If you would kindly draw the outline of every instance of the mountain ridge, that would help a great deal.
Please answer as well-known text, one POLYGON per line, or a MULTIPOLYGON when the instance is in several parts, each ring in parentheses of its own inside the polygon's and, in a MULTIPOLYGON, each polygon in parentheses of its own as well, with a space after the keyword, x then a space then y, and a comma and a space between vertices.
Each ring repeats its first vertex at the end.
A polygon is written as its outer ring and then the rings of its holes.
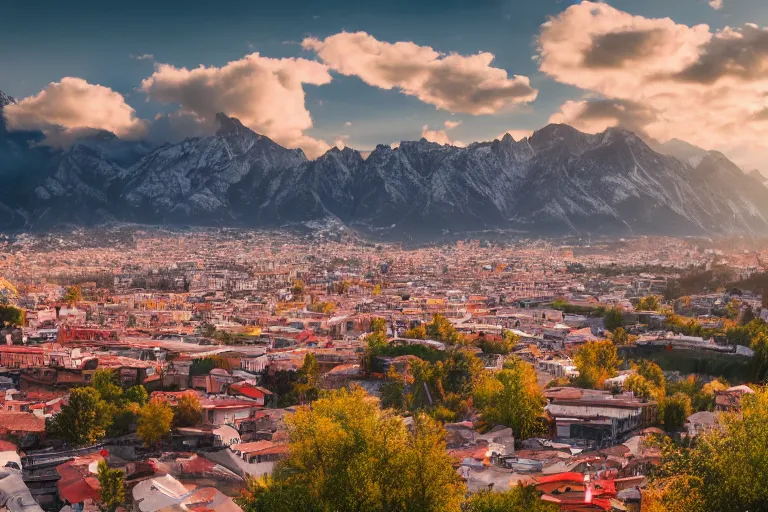
MULTIPOLYGON (((567 125, 549 125, 516 142, 509 134, 494 141, 474 143, 465 148, 422 141, 402 141, 398 147, 378 145, 366 159, 357 150, 333 148, 312 161, 300 150, 288 149, 244 126, 236 119, 219 113, 217 133, 151 148, 146 143, 123 141, 102 132, 63 151, 42 151, 38 143, 16 144, 9 154, 37 159, 34 172, 16 173, 0 193, 0 211, 11 212, 1 225, 8 229, 42 229, 57 223, 90 224, 113 220, 146 223, 223 226, 273 227, 332 218, 368 234, 383 236, 429 236, 440 233, 482 230, 510 230, 537 235, 563 233, 660 234, 768 233, 768 187, 754 187, 756 181, 718 152, 704 152, 698 165, 656 151, 630 130, 611 128, 599 134, 585 134, 567 125)), ((14 133, 0 130, 0 170, 11 158, 2 151, 14 133)))

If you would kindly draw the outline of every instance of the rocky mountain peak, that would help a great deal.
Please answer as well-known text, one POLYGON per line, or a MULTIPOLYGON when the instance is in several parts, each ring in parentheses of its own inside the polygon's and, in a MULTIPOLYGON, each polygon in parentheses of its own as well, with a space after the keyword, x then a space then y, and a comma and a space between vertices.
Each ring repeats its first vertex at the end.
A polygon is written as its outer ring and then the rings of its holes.
POLYGON ((1 90, 0 91, 0 109, 7 105, 17 103, 15 99, 11 96, 5 93, 1 90))
POLYGON ((216 120, 217 128, 216 135, 219 136, 234 135, 248 133, 256 134, 255 132, 246 127, 237 119, 233 117, 230 117, 223 113, 216 113, 216 120))

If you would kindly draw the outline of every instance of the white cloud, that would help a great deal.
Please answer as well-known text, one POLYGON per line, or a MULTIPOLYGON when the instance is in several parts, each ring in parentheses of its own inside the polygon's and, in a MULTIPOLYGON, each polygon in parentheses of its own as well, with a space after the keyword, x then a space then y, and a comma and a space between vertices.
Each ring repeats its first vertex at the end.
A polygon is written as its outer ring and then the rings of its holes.
POLYGON ((768 98, 768 30, 753 24, 713 31, 706 25, 686 26, 668 18, 656 19, 630 15, 605 3, 584 2, 570 7, 542 25, 538 41, 540 70, 556 80, 588 91, 584 100, 568 102, 552 117, 552 121, 567 122, 587 131, 599 131, 608 126, 624 126, 661 141, 678 138, 703 147, 711 147, 725 152, 744 165, 763 161, 768 147, 768 98))
POLYGON ((451 121, 449 120, 444 122, 444 125, 446 129, 452 129, 458 127, 461 123, 461 121, 451 121))
POLYGON ((65 77, 59 82, 52 82, 36 95, 25 98, 14 104, 6 106, 3 112, 10 128, 18 130, 40 130, 51 137, 51 141, 57 144, 65 144, 71 142, 75 135, 90 130, 107 130, 122 138, 131 139, 139 138, 146 134, 147 122, 136 117, 135 110, 126 103, 123 96, 107 87, 91 84, 80 78, 65 77))
POLYGON ((709 6, 716 10, 721 10, 724 4, 724 0, 710 0, 709 2, 709 6))
POLYGON ((131 54, 130 53, 129 58, 136 60, 154 60, 154 55, 152 54, 146 53, 144 54, 137 55, 131 54))
POLYGON ((425 124, 422 128, 421 137, 431 142, 434 142, 443 145, 450 145, 458 147, 464 147, 467 145, 462 142, 457 140, 452 140, 450 136, 447 134, 447 130, 454 128, 460 124, 449 121, 444 123, 446 130, 434 130, 430 130, 428 125, 425 124))
POLYGON ((219 111, 237 118, 246 126, 288 147, 303 149, 311 159, 319 155, 331 147, 324 141, 315 139, 303 133, 314 125, 305 103, 304 84, 321 85, 329 83, 332 79, 325 65, 317 62, 299 58, 273 59, 254 53, 220 67, 178 68, 168 64, 157 64, 154 73, 142 82, 141 89, 153 100, 165 103, 181 105, 181 112, 194 115, 200 120, 211 122, 219 111))
POLYGON ((396 88, 406 95, 414 96, 426 103, 447 111, 468 113, 474 115, 491 114, 511 105, 530 102, 536 98, 538 92, 531 87, 529 79, 524 76, 508 76, 505 70, 490 66, 495 56, 486 52, 465 56, 454 54, 442 54, 427 46, 420 46, 412 42, 383 42, 364 32, 349 33, 342 32, 323 39, 307 38, 301 43, 305 49, 314 51, 332 69, 344 75, 358 77, 367 84, 388 90, 396 88))

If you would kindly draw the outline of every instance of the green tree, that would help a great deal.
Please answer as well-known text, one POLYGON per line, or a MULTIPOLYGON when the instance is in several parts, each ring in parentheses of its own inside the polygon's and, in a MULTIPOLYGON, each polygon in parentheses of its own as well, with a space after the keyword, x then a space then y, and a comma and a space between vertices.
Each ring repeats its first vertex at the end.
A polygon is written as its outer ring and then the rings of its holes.
POLYGON ((140 385, 135 385, 125 390, 124 395, 124 399, 128 402, 137 404, 141 406, 145 405, 149 399, 148 394, 144 386, 140 385))
POLYGON ((67 287, 64 294, 62 298, 63 301, 71 305, 83 301, 82 288, 76 285, 67 287))
POLYGON ((15 307, 11 305, 0 305, 0 328, 3 324, 14 325, 24 325, 25 321, 25 317, 24 310, 15 307))
POLYGON ((622 310, 617 307, 613 307, 606 310, 604 316, 604 327, 610 331, 614 331, 619 328, 623 327, 623 323, 622 310))
POLYGON ((691 447, 680 446, 668 441, 662 443, 662 463, 654 472, 652 482, 643 492, 643 509, 655 512, 730 512, 763 511, 768 500, 768 390, 761 388, 754 394, 743 396, 741 414, 724 414, 719 417, 720 428, 699 435, 691 447))
POLYGON ((541 500, 541 494, 534 486, 520 484, 512 487, 508 490, 500 492, 485 490, 472 494, 466 502, 464 508, 465 512, 557 512, 561 509, 556 504, 541 500))
POLYGON ((110 469, 104 459, 98 462, 98 471, 97 476, 100 486, 98 498, 99 502, 99 507, 102 512, 113 512, 125 502, 124 471, 117 469, 110 469))
POLYGON ((489 426, 499 424, 511 427, 516 438, 522 440, 544 433, 543 411, 543 407, 546 402, 537 381, 535 371, 530 364, 518 358, 513 358, 505 362, 503 369, 493 374, 486 374, 475 387, 473 397, 475 405, 481 413, 482 418, 489 426))
POLYGON ((519 341, 519 337, 511 331, 507 330, 504 332, 501 340, 493 339, 483 335, 478 341, 479 346, 484 353, 507 355, 513 350, 519 341))
POLYGON ((201 423, 203 418, 201 404, 197 395, 192 393, 184 393, 179 399, 176 406, 173 409, 173 425, 176 427, 189 427, 197 425, 201 423))
POLYGON ((94 373, 90 384, 98 391, 101 398, 105 401, 111 404, 116 404, 122 400, 124 391, 122 387, 117 384, 117 377, 115 372, 110 369, 97 369, 94 373))
POLYGON ((609 378, 613 377, 617 374, 619 366, 622 362, 619 358, 616 346, 610 340, 602 341, 588 342, 574 354, 574 362, 579 372, 579 376, 574 383, 578 386, 585 388, 597 388, 602 387, 604 381, 609 378))
POLYGON ((664 429, 668 432, 677 432, 682 430, 686 420, 692 413, 691 398, 687 395, 683 393, 677 393, 664 400, 663 407, 663 421, 664 429))
POLYGON ((308 407, 299 407, 295 415, 286 419, 290 444, 289 456, 278 464, 272 478, 249 481, 248 492, 239 501, 242 508, 249 512, 296 510, 351 512, 401 511, 406 512, 459 512, 466 489, 452 465, 452 460, 447 452, 442 428, 422 415, 415 416, 413 429, 409 430, 398 416, 380 409, 359 387, 349 391, 344 389, 331 392, 308 407))
POLYGON ((140 409, 138 414, 137 429, 137 434, 147 447, 152 447, 156 445, 169 434, 173 418, 173 412, 170 406, 165 401, 158 399, 153 399, 140 409))
POLYGON ((60 413, 53 417, 47 425, 50 435, 63 439, 72 445, 78 446, 94 444, 104 438, 107 429, 111 423, 108 405, 100 396, 98 391, 92 387, 74 388, 70 394, 67 405, 63 406, 60 413))

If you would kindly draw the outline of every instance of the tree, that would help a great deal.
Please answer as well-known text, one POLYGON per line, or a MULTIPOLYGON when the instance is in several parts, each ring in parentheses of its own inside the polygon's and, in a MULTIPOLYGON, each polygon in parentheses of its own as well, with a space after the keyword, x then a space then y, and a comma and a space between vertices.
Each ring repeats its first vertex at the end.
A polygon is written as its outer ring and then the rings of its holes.
POLYGON ((386 322, 384 318, 376 317, 371 318, 370 327, 372 332, 377 333, 382 333, 386 334, 386 322))
POLYGON ((574 356, 574 362, 579 372, 579 377, 575 380, 576 385, 585 388, 600 388, 605 380, 616 375, 621 361, 618 357, 617 348, 611 341, 596 341, 586 343, 583 347, 578 350, 574 356))
POLYGON ((305 285, 303 281, 299 279, 295 279, 293 283, 291 290, 292 294, 295 296, 299 297, 303 296, 305 289, 305 285))
POLYGON ((658 311, 661 305, 658 296, 650 295, 639 300, 635 310, 642 311, 658 311))
POLYGON ((125 501, 124 472, 118 469, 110 469, 104 459, 98 462, 98 471, 97 476, 100 486, 98 498, 99 502, 99 508, 104 512, 114 512, 125 501))
POLYGON ((520 484, 512 487, 508 490, 500 492, 494 492, 490 490, 485 490, 472 494, 466 502, 464 508, 465 512, 557 512, 561 509, 556 504, 541 500, 541 494, 534 486, 520 484))
POLYGON ((629 341, 629 337, 627 333, 623 327, 617 327, 612 333, 610 337, 611 341, 615 344, 619 346, 626 345, 629 341))
POLYGON ((197 395, 193 393, 184 393, 179 399, 176 406, 173 409, 173 425, 176 427, 189 427, 197 425, 202 422, 203 417, 200 401, 197 395))
POLYGON ((604 326, 608 331, 613 331, 623 326, 623 321, 622 312, 620 308, 616 307, 606 309, 604 316, 604 326))
POLYGON ((677 393, 665 399, 663 405, 663 421, 664 429, 668 432, 678 432, 682 429, 687 419, 692 413, 691 398, 687 395, 683 393, 677 393))
POLYGON ((170 430, 173 418, 173 412, 169 405, 164 401, 159 399, 153 399, 140 409, 138 416, 137 427, 137 435, 144 443, 148 447, 156 446, 160 441, 167 436, 170 430))
POLYGON ((14 325, 24 325, 25 321, 25 317, 24 310, 15 307, 10 305, 0 305, 0 328, 3 324, 14 325))
POLYGON ((318 395, 318 390, 320 375, 320 368, 314 353, 306 353, 302 367, 297 372, 298 380, 294 385, 294 390, 299 397, 299 401, 302 405, 306 402, 315 400, 318 395))
POLYGON ((75 304, 83 300, 82 290, 80 286, 75 285, 67 287, 64 294, 62 298, 63 301, 71 305, 75 304))
POLYGON ((473 396, 475 406, 480 410, 483 420, 489 425, 501 424, 512 428, 516 439, 526 439, 544 432, 542 419, 544 411, 543 407, 546 402, 537 381, 535 371, 530 364, 518 358, 513 358, 504 363, 503 369, 493 374, 486 374, 476 385, 473 396))
POLYGON ((92 378, 91 385, 98 391, 101 398, 105 401, 112 404, 117 404, 123 397, 123 388, 117 384, 117 378, 115 372, 110 369, 97 369, 94 373, 92 378))
POLYGON ((649 399, 653 398, 656 392, 656 389, 647 379, 640 375, 634 374, 627 378, 624 383, 624 389, 628 391, 632 391, 636 397, 644 399, 649 399))
POLYGON ((427 339, 427 332, 425 327, 422 323, 414 327, 405 331, 404 337, 408 339, 427 339))
POLYGON ((101 399, 98 391, 92 387, 74 388, 70 393, 68 404, 62 407, 61 412, 52 418, 48 425, 51 435, 62 439, 75 446, 94 444, 102 439, 106 434, 106 430, 111 423, 111 419, 107 403, 101 399))
POLYGON ((768 389, 762 388, 755 393, 743 396, 741 414, 724 414, 719 417, 720 429, 715 429, 699 435, 692 447, 683 447, 668 441, 662 443, 662 463, 654 472, 652 482, 643 492, 643 509, 655 512, 728 512, 763 511, 768 499, 768 389))
POLYGON ((427 338, 443 342, 450 345, 458 344, 462 338, 451 322, 443 315, 437 314, 433 316, 431 321, 427 323, 425 327, 427 335, 427 338))
POLYGON ((381 387, 380 391, 382 408, 393 408, 399 410, 403 408, 404 402, 405 383, 402 375, 397 372, 394 365, 390 365, 386 377, 386 381, 381 387))
POLYGON ((373 288, 372 291, 372 295, 375 296, 380 296, 382 291, 382 289, 381 284, 377 283, 373 288))
POLYGON ((752 340, 750 348, 752 349, 754 353, 751 359, 752 377, 755 382, 766 382, 766 378, 768 377, 768 334, 764 333, 760 333, 752 340))
POLYGON ((483 335, 479 340, 479 346, 484 353, 507 355, 513 350, 519 341, 519 337, 511 331, 505 330, 501 340, 496 340, 483 335))
POLYGON ((146 389, 141 385, 135 385, 125 390, 124 395, 125 400, 130 403, 134 403, 142 406, 147 403, 149 398, 146 389))
POLYGON ((408 429, 399 417, 381 409, 359 388, 331 391, 328 396, 316 400, 311 407, 299 407, 295 415, 286 419, 289 437, 289 456, 277 465, 272 478, 248 482, 248 492, 238 502, 248 512, 283 510, 354 512, 397 511, 459 512, 466 488, 452 466, 452 460, 446 450, 443 428, 423 415, 415 416, 412 431, 408 429))

